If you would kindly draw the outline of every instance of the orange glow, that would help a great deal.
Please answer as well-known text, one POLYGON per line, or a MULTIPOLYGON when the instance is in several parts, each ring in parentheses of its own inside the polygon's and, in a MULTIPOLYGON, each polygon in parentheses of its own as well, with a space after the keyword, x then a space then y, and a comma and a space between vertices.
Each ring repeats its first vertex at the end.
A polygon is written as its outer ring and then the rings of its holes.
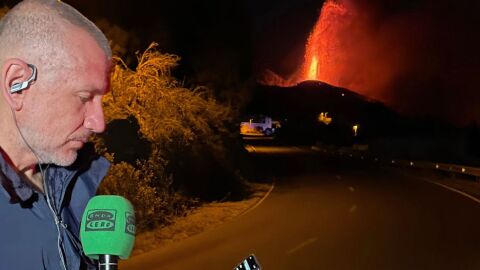
POLYGON ((307 40, 306 44, 303 64, 293 75, 286 79, 282 78, 270 71, 266 75, 261 82, 269 85, 290 86, 295 85, 306 80, 319 80, 337 86, 341 85, 340 79, 346 60, 342 52, 342 40, 339 39, 345 34, 351 20, 350 13, 343 1, 327 0, 322 7, 320 15, 307 40))
POLYGON ((347 19, 346 17, 348 13, 346 7, 338 1, 329 0, 324 3, 319 18, 310 35, 307 42, 305 52, 305 60, 300 77, 295 80, 298 82, 309 80, 320 80, 327 83, 335 85, 339 85, 339 78, 341 70, 339 70, 339 62, 343 59, 338 59, 341 41, 339 39, 339 35, 342 31, 347 19))
POLYGON ((332 118, 330 117, 328 117, 328 112, 323 112, 319 114, 318 121, 325 124, 326 125, 328 125, 332 122, 332 118))

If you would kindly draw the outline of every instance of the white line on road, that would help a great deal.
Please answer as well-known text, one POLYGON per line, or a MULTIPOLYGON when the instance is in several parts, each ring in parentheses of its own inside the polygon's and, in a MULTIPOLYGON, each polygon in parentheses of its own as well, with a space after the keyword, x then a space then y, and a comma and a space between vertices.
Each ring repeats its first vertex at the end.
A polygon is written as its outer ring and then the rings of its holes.
POLYGON ((406 173, 403 173, 404 175, 416 178, 422 181, 439 186, 456 193, 461 195, 474 201, 475 202, 480 204, 480 199, 477 198, 467 193, 449 186, 439 183, 429 179, 418 176, 407 175, 406 173))
POLYGON ((242 216, 246 214, 259 206, 270 194, 274 188, 275 184, 273 182, 270 188, 262 199, 261 199, 254 205, 239 215, 240 216, 242 216))
POLYGON ((434 181, 419 177, 416 177, 419 179, 423 181, 428 182, 432 184, 434 184, 449 190, 464 196, 480 204, 480 199, 477 198, 471 195, 464 192, 451 187, 434 181))
POLYGON ((305 247, 306 246, 311 244, 317 241, 319 239, 317 238, 311 238, 303 242, 297 246, 292 249, 290 249, 289 251, 285 252, 290 255, 291 254, 305 247))

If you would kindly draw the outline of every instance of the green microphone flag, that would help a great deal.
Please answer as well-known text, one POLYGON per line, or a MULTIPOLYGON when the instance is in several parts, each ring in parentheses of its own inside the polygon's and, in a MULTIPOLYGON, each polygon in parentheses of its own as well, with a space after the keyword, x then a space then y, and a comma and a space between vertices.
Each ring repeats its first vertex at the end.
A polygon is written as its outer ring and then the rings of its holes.
POLYGON ((121 259, 128 259, 133 248, 135 237, 136 228, 134 211, 131 203, 126 199, 120 196, 110 195, 100 195, 92 198, 88 203, 82 218, 80 236, 85 255, 93 259, 98 260, 100 255, 110 255, 117 256, 121 259))

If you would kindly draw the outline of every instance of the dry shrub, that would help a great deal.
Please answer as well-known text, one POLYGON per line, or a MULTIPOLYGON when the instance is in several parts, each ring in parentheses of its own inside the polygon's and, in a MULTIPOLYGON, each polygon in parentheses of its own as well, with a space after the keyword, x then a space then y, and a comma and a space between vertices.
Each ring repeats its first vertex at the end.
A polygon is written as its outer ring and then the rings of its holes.
POLYGON ((5 7, 0 8, 0 18, 1 18, 10 10, 7 6, 3 6, 5 7))
POLYGON ((161 204, 161 200, 151 183, 152 179, 144 177, 142 171, 125 162, 121 162, 112 166, 108 174, 103 181, 100 187, 99 193, 104 194, 118 194, 124 196, 134 205, 138 222, 137 226, 139 230, 142 230, 149 227, 154 223, 157 216, 157 206, 161 204))
POLYGON ((156 43, 152 43, 144 53, 138 55, 138 65, 136 70, 129 69, 120 59, 116 58, 111 81, 111 93, 104 98, 104 108, 107 121, 118 119, 125 119, 132 115, 139 122, 141 135, 153 143, 165 146, 172 142, 188 144, 199 138, 210 138, 211 143, 216 141, 211 139, 217 137, 219 132, 227 132, 224 122, 230 120, 230 107, 218 104, 208 89, 200 87, 193 89, 184 88, 171 74, 171 69, 177 66, 180 57, 169 54, 163 54, 158 51, 156 43))
MULTIPOLYGON (((201 149, 209 149, 221 156, 224 151, 222 137, 228 133, 226 125, 230 119, 230 107, 219 104, 207 88, 187 89, 171 75, 171 71, 177 64, 179 57, 174 55, 160 53, 157 49, 157 44, 153 43, 143 54, 137 54, 138 65, 135 70, 130 69, 120 58, 115 58, 111 81, 111 90, 104 98, 104 110, 107 123, 117 120, 134 118, 139 124, 138 136, 147 140, 151 145, 152 151, 148 159, 139 161, 135 164, 122 163, 114 164, 100 188, 100 193, 122 195, 131 200, 136 210, 139 230, 144 230, 159 224, 167 224, 173 215, 179 215, 198 201, 185 197, 174 191, 172 185, 176 173, 180 167, 167 171, 166 166, 173 160, 178 159, 180 152, 187 153, 197 145, 202 145, 201 149)), ((103 151, 113 162, 115 153, 108 153, 104 137, 95 138, 97 149, 103 151)), ((132 143, 125 140, 125 144, 132 143)))
POLYGON ((144 161, 138 161, 136 166, 123 162, 114 164, 100 186, 99 193, 104 194, 114 194, 121 195, 131 201, 135 208, 137 221, 137 230, 142 231, 153 228, 157 225, 170 223, 172 217, 182 214, 189 208, 198 203, 194 200, 188 199, 173 191, 172 187, 172 177, 165 175, 165 166, 166 162, 161 157, 157 149, 152 152, 152 154, 149 159, 144 161))

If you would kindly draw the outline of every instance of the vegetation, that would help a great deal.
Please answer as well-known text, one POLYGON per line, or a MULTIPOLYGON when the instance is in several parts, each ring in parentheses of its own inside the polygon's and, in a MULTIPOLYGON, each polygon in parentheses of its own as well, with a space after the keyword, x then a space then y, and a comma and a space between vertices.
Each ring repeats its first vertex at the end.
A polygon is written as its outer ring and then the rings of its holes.
POLYGON ((191 89, 184 88, 181 83, 172 76, 171 71, 178 64, 179 56, 159 53, 156 43, 152 43, 144 53, 137 54, 138 64, 135 70, 130 69, 120 58, 115 58, 111 81, 111 90, 104 98, 104 110, 107 123, 113 124, 126 120, 129 124, 120 129, 121 134, 108 133, 95 139, 97 149, 115 163, 100 188, 100 193, 122 195, 131 200, 136 209, 139 230, 145 230, 159 224, 167 224, 172 216, 179 215, 199 201, 195 198, 220 199, 226 196, 241 195, 244 191, 244 181, 234 169, 233 161, 227 158, 225 145, 231 136, 228 127, 233 118, 230 107, 217 102, 209 90, 202 87, 191 89), (124 153, 132 145, 134 140, 142 140, 147 143, 148 147, 130 150, 133 154, 133 158, 124 153), (118 136, 128 133, 128 129, 136 128, 137 138, 132 139, 127 136, 118 136), (109 142, 116 140, 116 145, 109 142))
POLYGON ((0 18, 2 18, 9 10, 10 9, 6 6, 5 6, 1 8, 0 9, 0 18))
POLYGON ((180 143, 189 144, 196 139, 208 137, 208 142, 217 143, 219 134, 227 132, 224 125, 230 118, 230 112, 229 107, 218 104, 206 88, 199 87, 192 90, 184 88, 171 74, 171 69, 175 67, 179 60, 178 56, 159 53, 154 42, 145 52, 138 57, 139 62, 135 71, 129 69, 120 59, 116 59, 111 81, 111 93, 104 98, 104 106, 107 122, 117 119, 126 119, 132 115, 140 125, 140 134, 149 141, 155 144, 165 146, 178 139, 180 143))

